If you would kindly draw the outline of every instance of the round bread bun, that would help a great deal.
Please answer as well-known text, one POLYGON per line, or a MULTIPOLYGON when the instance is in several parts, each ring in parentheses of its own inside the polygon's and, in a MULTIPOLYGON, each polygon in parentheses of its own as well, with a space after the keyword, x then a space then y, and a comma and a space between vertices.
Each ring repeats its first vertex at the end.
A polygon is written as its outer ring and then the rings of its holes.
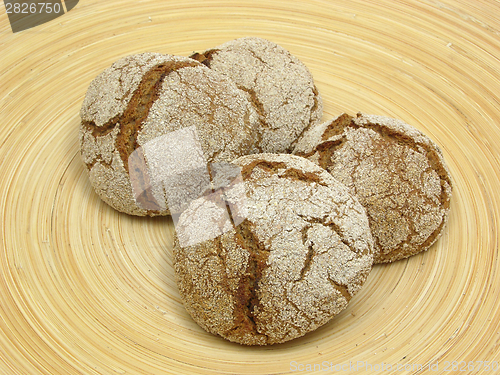
POLYGON ((247 345, 263 345, 281 343, 301 336, 325 324, 343 309, 363 284, 371 268, 373 245, 365 210, 343 185, 321 168, 306 159, 286 154, 258 154, 241 157, 234 161, 241 174, 240 181, 224 191, 225 198, 222 202, 212 197, 199 197, 181 214, 177 223, 174 244, 174 264, 180 295, 189 314, 205 330, 231 341, 247 345), (211 239, 204 239, 208 221, 222 233, 211 239))
MULTIPOLYGON (((181 175, 186 168, 201 169, 209 162, 226 161, 256 151, 254 147, 259 125, 258 115, 244 93, 237 88, 233 82, 193 59, 155 53, 144 53, 124 57, 116 62, 93 80, 88 89, 81 110, 80 142, 82 158, 88 169, 91 184, 102 200, 121 212, 143 216, 168 215, 170 211, 165 196, 164 176, 181 175), (190 160, 192 165, 186 165, 186 159, 195 154, 190 160)), ((202 187, 192 187, 197 197, 202 187)), ((177 180, 178 186, 184 182, 177 180)))
POLYGON ((374 263, 391 262, 408 257, 428 249, 442 233, 449 213, 452 185, 450 174, 439 147, 424 134, 402 121, 387 117, 361 114, 354 118, 345 113, 337 118, 314 127, 304 134, 297 144, 294 153, 315 162, 347 186, 352 194, 356 196, 367 212, 375 245, 374 263))
POLYGON ((304 130, 316 122, 320 121, 322 116, 322 102, 321 97, 314 83, 313 78, 307 67, 298 59, 279 45, 264 39, 253 37, 247 37, 233 40, 202 53, 195 53, 190 57, 201 62, 210 68, 224 75, 234 81, 239 88, 247 93, 249 99, 254 105, 260 116, 262 135, 257 145, 260 152, 277 153, 288 153, 292 151, 294 142, 304 130))

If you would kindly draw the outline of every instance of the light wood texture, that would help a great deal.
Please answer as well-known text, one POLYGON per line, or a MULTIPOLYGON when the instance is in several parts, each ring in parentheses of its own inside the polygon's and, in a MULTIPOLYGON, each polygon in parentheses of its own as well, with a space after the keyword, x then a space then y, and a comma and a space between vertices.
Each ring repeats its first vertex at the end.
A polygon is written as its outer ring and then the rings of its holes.
POLYGON ((0 7, 0 334, 0 374, 293 374, 293 361, 298 365, 364 361, 373 364, 427 364, 439 361, 439 373, 443 372, 445 361, 500 361, 500 269, 499 265, 500 169, 500 3, 492 0, 429 0, 179 1, 81 0, 76 8, 52 22, 13 35, 2 3, 0 7), (324 121, 345 111, 352 115, 359 111, 399 118, 425 132, 442 148, 455 182, 449 223, 443 237, 427 252, 393 264, 375 266, 363 289, 352 301, 350 307, 324 327, 295 341, 270 347, 241 347, 206 333, 193 322, 183 308, 175 285, 171 256, 173 229, 170 218, 141 218, 122 215, 101 202, 91 188, 79 155, 78 137, 79 109, 88 85, 97 74, 124 55, 146 51, 186 55, 241 36, 265 37, 287 48, 311 69, 324 100, 324 121))

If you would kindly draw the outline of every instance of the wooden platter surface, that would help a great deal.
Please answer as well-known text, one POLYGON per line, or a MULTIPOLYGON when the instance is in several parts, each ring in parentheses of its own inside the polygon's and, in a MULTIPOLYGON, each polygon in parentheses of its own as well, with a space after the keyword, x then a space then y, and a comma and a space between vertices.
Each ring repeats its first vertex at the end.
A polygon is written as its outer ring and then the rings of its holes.
POLYGON ((356 0, 178 1, 83 0, 67 14, 39 26, 13 34, 3 4, 0 9, 0 374, 285 374, 297 372, 352 372, 369 373, 390 369, 406 373, 427 373, 431 364, 437 373, 466 368, 469 373, 479 372, 479 361, 500 361, 500 269, 499 265, 500 169, 500 3, 492 0, 356 0), (339 316, 313 333, 284 344, 267 347, 244 347, 203 332, 184 310, 175 283, 171 258, 174 229, 170 218, 135 218, 115 211, 101 201, 93 191, 80 158, 78 141, 79 109, 91 79, 124 55, 148 51, 185 55, 243 36, 265 37, 287 48, 310 68, 324 101, 324 121, 343 112, 353 115, 360 112, 397 117, 423 131, 442 148, 455 184, 449 221, 443 236, 429 251, 393 264, 375 266, 362 290, 339 316))

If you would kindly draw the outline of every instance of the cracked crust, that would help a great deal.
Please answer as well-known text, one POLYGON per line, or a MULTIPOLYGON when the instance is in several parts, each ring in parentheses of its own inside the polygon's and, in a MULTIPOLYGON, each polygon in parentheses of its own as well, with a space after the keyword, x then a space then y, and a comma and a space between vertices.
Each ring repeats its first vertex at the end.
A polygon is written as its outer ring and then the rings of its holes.
MULTIPOLYGON (((89 87, 81 109, 80 141, 82 158, 88 169, 91 183, 100 197, 117 210, 133 215, 168 215, 169 211, 164 201, 158 202, 159 193, 153 194, 153 190, 162 190, 158 187, 152 187, 136 199, 129 174, 129 158, 135 151, 156 138, 185 127, 196 126, 204 158, 208 163, 226 161, 255 151, 254 145, 258 130, 258 115, 243 93, 229 80, 192 59, 154 53, 144 53, 121 58, 93 80, 89 87)), ((150 170, 141 170, 139 177, 148 180, 147 174, 156 173, 150 170)), ((184 160, 169 160, 164 163, 182 163, 184 160)), ((138 163, 148 169, 147 160, 141 164, 139 159, 138 163)), ((144 180, 139 185, 147 185, 144 180)))
POLYGON ((405 258, 426 250, 439 238, 446 223, 449 211, 452 187, 451 177, 441 152, 437 145, 418 130, 399 120, 381 116, 358 114, 356 118, 343 114, 337 118, 311 128, 297 143, 294 154, 305 157, 317 163, 346 185, 366 209, 375 243, 375 263, 390 262, 405 258))
POLYGON ((245 91, 259 114, 262 133, 257 145, 260 152, 277 153, 286 153, 292 151, 294 143, 303 131, 322 118, 322 102, 321 97, 314 83, 312 75, 303 63, 283 48, 276 44, 264 39, 252 37, 247 37, 234 40, 200 54, 196 53, 191 56, 210 68, 226 76, 233 81, 241 90, 245 91))
POLYGON ((371 268, 373 257, 373 245, 365 210, 346 188, 325 171, 306 159, 291 155, 260 154, 241 157, 232 163, 240 167, 245 187, 247 216, 241 224, 230 228, 217 238, 180 248, 178 234, 186 232, 195 237, 197 231, 184 231, 196 213, 195 204, 179 217, 174 244, 174 263, 180 294, 187 310, 196 322, 207 331, 234 342, 247 345, 263 345, 281 343, 303 335, 323 325, 347 306, 348 302, 363 284, 371 268))

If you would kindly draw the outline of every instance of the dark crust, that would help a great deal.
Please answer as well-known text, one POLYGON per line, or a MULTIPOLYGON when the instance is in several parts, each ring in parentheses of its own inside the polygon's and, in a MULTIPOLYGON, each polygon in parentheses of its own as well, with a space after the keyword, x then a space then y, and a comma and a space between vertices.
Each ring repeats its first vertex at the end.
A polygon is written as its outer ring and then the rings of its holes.
POLYGON ((330 278, 328 278, 329 281, 334 288, 341 293, 342 296, 349 302, 352 297, 347 287, 336 282, 330 278))
POLYGON ((309 182, 313 182, 318 184, 322 186, 328 187, 328 186, 317 173, 309 172, 304 172, 298 169, 294 168, 289 168, 285 171, 286 172, 280 176, 284 178, 289 178, 302 181, 309 182))
POLYGON ((89 131, 91 131, 93 137, 99 137, 107 135, 115 129, 117 123, 120 116, 118 114, 117 116, 110 120, 105 124, 101 126, 97 126, 94 121, 82 121, 82 126, 89 131))
POLYGON ((345 113, 337 118, 329 124, 322 135, 322 141, 325 141, 332 137, 336 135, 341 135, 344 131, 346 127, 352 124, 353 117, 345 113))
POLYGON ((306 259, 305 259, 303 268, 301 270, 299 281, 303 280, 306 275, 309 271, 312 261, 314 253, 313 244, 312 242, 308 240, 308 238, 307 233, 311 226, 309 225, 308 225, 303 228, 301 232, 302 236, 302 243, 308 248, 308 252, 306 255, 306 259))
POLYGON ((212 58, 212 55, 220 51, 217 49, 210 49, 201 54, 196 52, 189 56, 190 58, 198 61, 203 64, 209 68, 210 68, 211 61, 213 57, 212 58))
MULTIPOLYGON (((308 157, 317 152, 319 157, 318 164, 327 171, 331 171, 331 162, 333 154, 345 144, 345 137, 331 141, 329 139, 336 136, 342 135, 346 127, 351 127, 357 129, 361 127, 370 129, 376 132, 387 142, 396 142, 410 148, 416 152, 422 154, 423 149, 432 169, 439 175, 441 182, 441 190, 440 201, 441 207, 445 210, 449 210, 450 202, 450 196, 448 195, 446 185, 452 188, 452 181, 445 167, 442 163, 437 150, 431 145, 425 143, 417 142, 411 137, 396 131, 382 124, 376 124, 370 123, 360 126, 354 122, 354 118, 346 114, 343 114, 329 124, 322 135, 322 141, 312 152, 307 154, 296 154, 300 156, 308 157)), ((437 229, 418 247, 425 249, 433 243, 439 236, 446 222, 446 216, 445 215, 437 229)), ((375 263, 387 262, 392 260, 394 254, 401 251, 401 246, 399 246, 391 252, 385 253, 375 254, 375 263)), ((402 244, 410 244, 410 240, 416 233, 415 229, 411 226, 410 228, 411 232, 407 239, 402 244)), ((378 245, 378 238, 374 235, 374 239, 378 245)))
POLYGON ((263 160, 257 159, 248 164, 244 165, 241 170, 242 177, 244 181, 247 180, 257 166, 262 169, 270 173, 277 173, 277 169, 282 169, 287 168, 287 164, 282 162, 270 162, 263 160))
POLYGON ((342 135, 346 127, 354 125, 353 118, 347 114, 343 114, 330 123, 322 135, 322 141, 313 152, 317 150, 319 154, 318 162, 321 167, 329 171, 331 161, 333 154, 337 149, 341 148, 346 140, 345 136, 332 141, 327 141, 332 137, 342 135))
POLYGON ((267 334, 258 331, 258 311, 261 307, 259 295, 259 284, 263 271, 267 266, 267 259, 269 255, 269 251, 265 247, 257 238, 252 229, 252 224, 246 219, 239 225, 235 227, 235 238, 239 246, 249 252, 250 254, 247 268, 240 278, 235 297, 234 318, 234 327, 222 335, 230 337, 232 336, 241 337, 247 334, 251 334, 254 338, 268 342, 267 334))
POLYGON ((314 182, 320 185, 324 186, 328 186, 323 180, 320 175, 320 174, 312 172, 304 172, 296 168, 290 167, 285 163, 281 162, 271 162, 264 160, 256 160, 242 167, 241 173, 243 178, 243 180, 247 180, 252 173, 255 168, 259 168, 271 174, 277 174, 279 169, 285 169, 284 173, 279 177, 284 178, 289 178, 302 181, 309 182, 314 182))
POLYGON ((282 178, 288 178, 308 182, 313 182, 319 185, 323 186, 328 187, 328 184, 324 182, 319 173, 309 172, 305 172, 297 168, 289 167, 283 162, 270 162, 263 160, 256 160, 244 166, 241 171, 243 179, 247 180, 252 173, 255 168, 259 168, 265 171, 270 174, 277 174, 279 169, 285 169, 284 173, 279 176, 282 178))
MULTIPOLYGON (((249 96, 250 101, 257 113, 259 117, 260 129, 269 128, 269 126, 265 119, 266 119, 265 112, 263 105, 259 100, 254 90, 246 88, 242 86, 236 86, 241 90, 247 93, 249 96)), ((259 152, 263 151, 260 145, 262 138, 262 129, 257 134, 257 138, 255 142, 255 146, 259 152)))
POLYGON ((87 130, 91 131, 94 137, 104 136, 113 130, 116 126, 120 126, 116 141, 115 146, 119 153, 124 165, 125 170, 129 172, 128 163, 128 158, 138 147, 137 140, 137 136, 149 114, 150 109, 159 96, 164 79, 171 73, 186 67, 194 67, 199 65, 195 62, 186 61, 188 62, 167 62, 159 64, 150 69, 143 77, 138 87, 133 94, 123 114, 116 116, 103 125, 98 127, 93 121, 85 121, 81 123, 87 130))
MULTIPOLYGON (((307 244, 308 241, 307 236, 307 232, 312 224, 316 223, 325 226, 330 227, 334 232, 338 234, 341 242, 346 246, 351 249, 351 245, 343 238, 343 234, 338 225, 329 220, 328 221, 326 217, 322 218, 313 218, 304 216, 299 214, 302 219, 309 224, 302 230, 302 242, 308 246, 308 252, 303 269, 301 271, 301 275, 299 280, 303 279, 310 267, 314 252, 313 251, 312 243, 307 244)), ((330 282, 335 289, 340 292, 347 302, 349 302, 353 296, 351 294, 346 286, 338 283, 329 278, 330 282)), ((367 255, 367 250, 365 250, 357 256, 362 256, 367 255)))
POLYGON ((111 163, 109 163, 105 161, 100 157, 97 157, 90 162, 86 164, 86 166, 89 172, 92 168, 93 168, 95 164, 99 162, 102 165, 107 168, 112 168, 111 163))
POLYGON ((353 118, 347 114, 342 114, 341 116, 331 121, 323 132, 320 143, 313 148, 310 152, 297 152, 294 154, 305 158, 309 158, 317 152, 319 156, 318 165, 329 172, 329 168, 333 154, 338 148, 340 148, 345 141, 345 137, 339 138, 337 137, 342 135, 346 127, 353 125, 353 118), (334 140, 329 139, 333 137, 338 138, 334 140))

